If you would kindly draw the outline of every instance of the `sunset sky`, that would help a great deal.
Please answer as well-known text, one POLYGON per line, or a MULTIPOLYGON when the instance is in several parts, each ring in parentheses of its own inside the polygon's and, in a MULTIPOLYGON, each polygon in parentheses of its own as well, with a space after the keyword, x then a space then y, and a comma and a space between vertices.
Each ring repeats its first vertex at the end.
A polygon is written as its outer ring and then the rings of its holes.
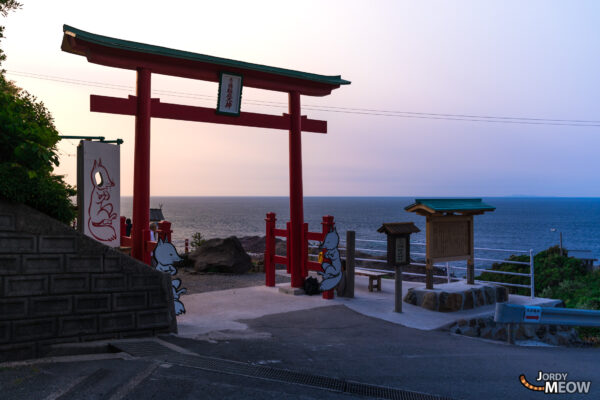
MULTIPOLYGON (((90 64, 85 58, 60 51, 63 23, 97 34, 205 54, 326 75, 339 75, 352 82, 321 98, 302 96, 303 114, 328 121, 328 134, 303 133, 304 194, 308 196, 497 196, 525 195, 546 196, 600 196, 600 34, 600 3, 593 1, 259 1, 72 1, 22 0, 23 8, 2 19, 6 37, 1 44, 8 57, 4 65, 10 79, 42 100, 52 113, 60 134, 102 136, 125 139, 121 149, 121 195, 133 194, 134 117, 89 112, 89 94, 124 97, 135 92, 135 72, 90 64), (491 123, 487 116, 529 118, 528 123, 491 123), (554 121, 563 125, 550 125, 540 120, 592 121, 583 123, 554 121), (481 122, 467 121, 454 115, 468 115, 481 122)), ((285 131, 152 119, 151 195, 288 195, 288 135, 285 131)), ((153 75, 153 95, 166 102, 216 107, 217 84, 153 75)), ((276 114, 287 112, 286 94, 243 88, 242 110, 276 114), (273 102, 267 106, 257 104, 256 100, 273 102)), ((64 140, 60 142, 61 166, 55 171, 76 184, 76 141, 64 140)))

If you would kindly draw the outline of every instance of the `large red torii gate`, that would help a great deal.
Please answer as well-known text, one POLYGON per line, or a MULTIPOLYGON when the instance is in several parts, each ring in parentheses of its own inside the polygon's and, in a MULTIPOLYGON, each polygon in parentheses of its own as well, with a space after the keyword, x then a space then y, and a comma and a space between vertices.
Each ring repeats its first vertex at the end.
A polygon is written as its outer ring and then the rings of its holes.
POLYGON ((326 76, 215 57, 92 34, 64 24, 61 50, 83 56, 91 63, 137 71, 136 97, 120 98, 90 95, 90 111, 136 116, 135 133, 132 250, 133 257, 143 261, 145 233, 149 225, 150 172, 150 117, 289 130, 290 217, 291 227, 290 237, 291 241, 290 268, 292 276, 291 287, 301 287, 303 283, 302 269, 303 257, 303 208, 301 131, 327 133, 327 121, 312 120, 301 115, 300 95, 327 96, 335 89, 350 82, 338 76, 326 76), (166 103, 151 98, 151 73, 217 82, 222 72, 242 75, 244 86, 289 93, 289 114, 276 115, 242 112, 237 116, 217 114, 215 109, 166 103))

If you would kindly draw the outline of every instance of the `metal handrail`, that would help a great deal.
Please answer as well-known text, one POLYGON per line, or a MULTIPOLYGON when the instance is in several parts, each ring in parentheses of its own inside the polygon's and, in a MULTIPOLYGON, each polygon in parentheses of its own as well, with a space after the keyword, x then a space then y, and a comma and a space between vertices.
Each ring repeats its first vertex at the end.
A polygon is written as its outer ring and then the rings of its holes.
POLYGON ((486 261, 497 262, 513 264, 528 265, 530 264, 527 262, 522 262, 507 260, 492 259, 480 258, 475 258, 475 260, 486 261))
MULTIPOLYGON (((534 259, 533 254, 533 250, 513 250, 489 248, 474 248, 474 250, 487 251, 507 252, 514 253, 529 253, 529 262, 496 259, 488 258, 474 257, 474 261, 498 262, 503 263, 521 265, 529 265, 530 269, 529 273, 521 273, 506 271, 501 271, 475 268, 474 271, 481 272, 487 272, 505 275, 521 276, 530 278, 530 285, 525 285, 501 282, 485 281, 475 281, 482 282, 499 284, 509 286, 525 288, 529 288, 531 298, 535 297, 534 259)), ((453 266, 448 263, 445 265, 433 264, 437 267, 445 268, 447 273, 446 277, 449 283, 452 279, 451 272, 452 269, 468 270, 466 267, 453 266)), ((365 261, 381 263, 386 263, 387 261, 383 260, 364 258, 354 258, 358 261, 365 261)), ((354 239, 357 241, 376 243, 387 243, 387 241, 366 239, 354 239)), ((355 248, 358 250, 370 252, 384 253, 388 251, 375 249, 355 248)), ((427 243, 411 242, 411 245, 419 245, 423 246, 427 243)), ((426 253, 416 252, 411 252, 411 254, 420 255, 426 255, 426 253)), ((411 262, 412 265, 424 265, 426 264, 411 262)), ((414 275, 416 273, 409 273, 414 275)))
MULTIPOLYGON (((530 275, 525 273, 521 273, 506 271, 491 270, 485 269, 474 268, 474 271, 483 272, 495 273, 500 274, 511 275, 529 277, 530 275)), ((467 270, 467 267, 462 267, 454 266, 451 268, 456 269, 467 270)))

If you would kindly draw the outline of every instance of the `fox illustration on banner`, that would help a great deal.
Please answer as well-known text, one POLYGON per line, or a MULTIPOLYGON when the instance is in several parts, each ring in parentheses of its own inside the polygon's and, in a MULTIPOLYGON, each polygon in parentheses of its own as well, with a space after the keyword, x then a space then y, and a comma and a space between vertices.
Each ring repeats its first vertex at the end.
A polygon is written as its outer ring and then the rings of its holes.
POLYGON ((108 171, 102 164, 102 159, 95 160, 90 174, 92 189, 88 211, 88 225, 89 231, 94 238, 101 241, 114 241, 117 237, 116 229, 112 226, 117 218, 117 214, 112 211, 114 207, 111 201, 111 190, 115 185, 114 181, 112 180, 108 171))

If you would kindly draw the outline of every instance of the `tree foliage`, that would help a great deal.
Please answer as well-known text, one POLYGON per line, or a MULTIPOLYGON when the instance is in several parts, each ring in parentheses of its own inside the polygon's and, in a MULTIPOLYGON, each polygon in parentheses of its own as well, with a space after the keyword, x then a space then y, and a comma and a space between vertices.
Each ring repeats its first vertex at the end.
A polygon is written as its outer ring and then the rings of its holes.
MULTIPOLYGON (((26 91, 21 89, 6 79, 5 70, 0 70, 0 198, 26 204, 66 223, 72 221, 75 215, 75 211, 68 197, 75 195, 75 190, 64 182, 62 176, 53 175, 52 171, 59 163, 56 147, 59 137, 51 115, 44 105, 26 91)), ((13 0, 0 0, 0 14, 5 15, 10 11, 20 7, 20 3, 13 0)), ((4 53, 0 50, 0 62, 6 59, 4 53)), ((0 27, 0 39, 3 38, 3 27, 0 27)))

